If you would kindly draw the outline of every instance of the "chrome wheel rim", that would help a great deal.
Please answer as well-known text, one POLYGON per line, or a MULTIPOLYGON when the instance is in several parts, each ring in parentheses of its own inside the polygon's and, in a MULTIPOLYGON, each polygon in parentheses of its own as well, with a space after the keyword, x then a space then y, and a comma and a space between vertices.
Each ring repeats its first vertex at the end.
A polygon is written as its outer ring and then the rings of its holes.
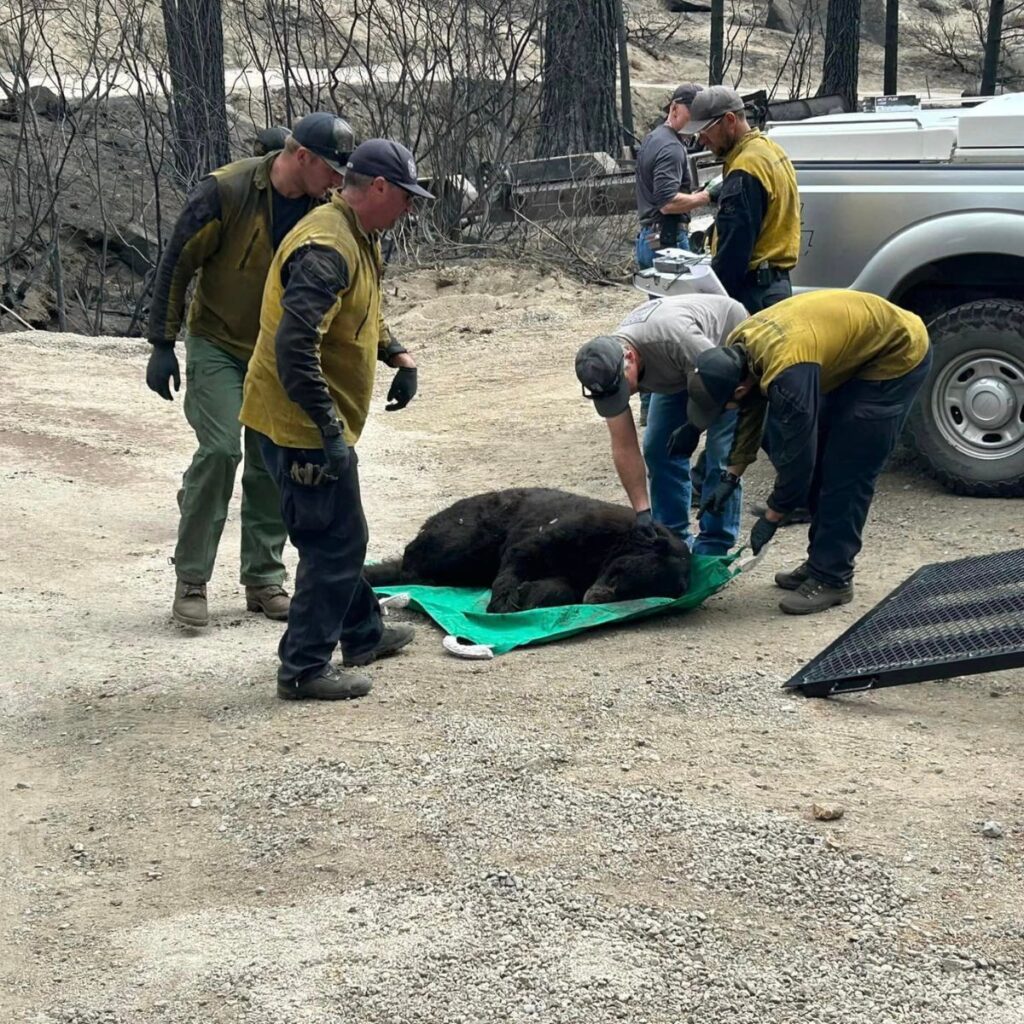
POLYGON ((974 350, 956 357, 942 368, 932 389, 931 402, 933 417, 944 439, 956 450, 975 459, 993 460, 1006 458, 1024 450, 1024 362, 1003 352, 992 350, 974 350))

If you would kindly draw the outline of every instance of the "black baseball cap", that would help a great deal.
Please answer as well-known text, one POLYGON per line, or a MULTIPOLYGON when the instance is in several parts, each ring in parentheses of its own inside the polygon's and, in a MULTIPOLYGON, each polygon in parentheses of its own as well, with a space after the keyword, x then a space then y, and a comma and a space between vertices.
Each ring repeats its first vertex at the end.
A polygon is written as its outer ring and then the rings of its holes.
POLYGON ((706 430, 733 398, 733 393, 747 375, 747 355, 741 344, 708 349, 701 353, 696 360, 694 369, 687 376, 687 422, 699 431, 706 430))
POLYGON ((745 108, 743 98, 733 89, 720 85, 715 85, 701 91, 695 98, 690 106, 691 120, 679 131, 682 135, 697 135, 726 114, 742 112, 745 108))
POLYGON ((417 183, 415 160, 412 153, 403 145, 393 140, 377 138, 366 140, 353 150, 348 160, 347 169, 370 177, 381 177, 409 193, 418 197, 432 200, 436 197, 417 183))
POLYGON ((295 123, 292 129, 292 135, 296 142, 322 159, 337 173, 344 174, 345 165, 355 144, 353 129, 343 118, 326 112, 315 112, 305 116, 295 123))
POLYGON ((668 105, 663 108, 664 113, 668 113, 673 103, 681 103, 690 107, 698 93, 702 91, 704 87, 697 83, 689 82, 678 86, 673 93, 668 105))
POLYGON ((604 418, 616 417, 629 407, 629 385, 624 372, 624 355, 621 341, 613 337, 598 336, 583 344, 576 354, 575 365, 576 374, 583 388, 584 396, 593 400, 596 412, 604 418))

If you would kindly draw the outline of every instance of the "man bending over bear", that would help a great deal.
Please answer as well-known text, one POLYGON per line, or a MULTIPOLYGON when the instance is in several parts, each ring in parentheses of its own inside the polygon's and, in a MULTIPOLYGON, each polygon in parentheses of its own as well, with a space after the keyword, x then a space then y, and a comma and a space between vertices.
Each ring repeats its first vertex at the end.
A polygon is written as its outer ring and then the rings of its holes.
MULTIPOLYGON (((607 420, 615 466, 641 530, 650 530, 652 521, 665 525, 685 542, 692 543, 689 522, 691 483, 689 458, 698 436, 686 427, 687 377, 700 353, 720 345, 748 314, 739 302, 725 296, 695 295, 652 299, 631 312, 610 336, 596 337, 578 349, 575 370, 587 397, 593 400, 596 411, 607 420), (637 392, 653 393, 641 452, 628 399, 637 392)), ((711 510, 703 504, 699 513, 699 533, 692 545, 695 554, 725 555, 736 542, 740 522, 741 496, 739 489, 722 508, 711 510)), ((704 491, 711 493, 717 483, 732 445, 736 422, 736 412, 723 412, 708 429, 704 491)))

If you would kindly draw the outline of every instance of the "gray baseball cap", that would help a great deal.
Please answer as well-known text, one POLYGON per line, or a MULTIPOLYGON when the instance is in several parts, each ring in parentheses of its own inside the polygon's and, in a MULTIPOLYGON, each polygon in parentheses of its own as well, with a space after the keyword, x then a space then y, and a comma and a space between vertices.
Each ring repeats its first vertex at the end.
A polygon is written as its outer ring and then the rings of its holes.
POLYGON ((576 374, 583 388, 584 397, 592 399, 597 413, 606 419, 618 416, 628 408, 630 395, 628 382, 624 372, 624 355, 621 341, 613 337, 601 336, 592 339, 581 346, 576 355, 575 364, 576 374))
POLYGON ((747 359, 745 349, 738 345, 707 349, 698 356, 694 370, 687 375, 687 422, 699 431, 706 430, 721 413, 732 398, 735 390, 747 375, 747 359))
POLYGON ((677 87, 673 93, 669 102, 663 109, 664 113, 668 113, 673 103, 681 103, 689 108, 692 104, 696 96, 699 92, 703 91, 704 87, 698 83, 688 82, 677 87))
POLYGON ((687 135, 697 135, 726 114, 743 112, 745 106, 743 100, 735 90, 722 85, 716 85, 703 90, 696 95, 690 106, 691 119, 679 133, 687 135))

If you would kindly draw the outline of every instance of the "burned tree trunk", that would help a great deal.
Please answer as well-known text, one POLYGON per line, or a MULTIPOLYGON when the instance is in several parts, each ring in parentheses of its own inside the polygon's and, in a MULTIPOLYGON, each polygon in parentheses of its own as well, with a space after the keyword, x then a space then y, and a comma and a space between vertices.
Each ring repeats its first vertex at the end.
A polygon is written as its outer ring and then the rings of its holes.
POLYGON ((569 153, 601 151, 616 155, 620 147, 620 132, 616 108, 616 25, 614 0, 547 0, 543 52, 543 78, 541 98, 541 125, 536 147, 536 157, 545 157, 569 153))
POLYGON ((897 94, 898 84, 899 19, 899 0, 886 0, 885 11, 885 32, 883 86, 883 92, 888 95, 897 94))
POLYGON ((842 95, 848 110, 856 111, 858 91, 859 47, 861 20, 861 0, 828 0, 824 54, 823 77, 818 95, 842 95))
POLYGON ((188 187, 209 171, 228 162, 230 158, 225 99, 221 0, 161 0, 171 79, 171 117, 174 133, 174 165, 188 187))
POLYGON ((722 84, 724 71, 724 0, 711 0, 711 10, 709 51, 709 85, 722 84))
POLYGON ((987 26, 980 94, 990 96, 995 94, 1000 56, 1002 28, 1005 8, 1005 0, 990 0, 990 5, 987 26))

